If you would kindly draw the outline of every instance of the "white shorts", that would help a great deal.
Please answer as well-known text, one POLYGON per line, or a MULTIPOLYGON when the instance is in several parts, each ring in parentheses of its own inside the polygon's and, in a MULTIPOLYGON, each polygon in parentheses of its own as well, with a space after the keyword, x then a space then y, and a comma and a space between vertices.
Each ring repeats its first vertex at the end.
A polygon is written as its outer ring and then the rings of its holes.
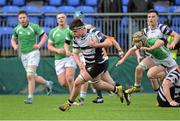
POLYGON ((58 75, 63 72, 64 72, 66 67, 71 67, 76 69, 77 67, 76 63, 75 62, 73 57, 71 55, 70 57, 66 57, 62 59, 58 60, 55 60, 55 66, 56 74, 58 75))
POLYGON ((31 65, 36 66, 38 66, 40 61, 40 51, 38 50, 33 50, 33 51, 26 54, 22 54, 21 56, 21 60, 23 65, 26 70, 27 66, 31 66, 29 65, 33 66, 31 65))
POLYGON ((159 64, 164 66, 167 67, 168 70, 173 68, 174 67, 178 66, 177 65, 176 61, 171 57, 169 55, 166 59, 162 60, 158 60, 154 58, 153 59, 155 63, 159 65, 159 64))

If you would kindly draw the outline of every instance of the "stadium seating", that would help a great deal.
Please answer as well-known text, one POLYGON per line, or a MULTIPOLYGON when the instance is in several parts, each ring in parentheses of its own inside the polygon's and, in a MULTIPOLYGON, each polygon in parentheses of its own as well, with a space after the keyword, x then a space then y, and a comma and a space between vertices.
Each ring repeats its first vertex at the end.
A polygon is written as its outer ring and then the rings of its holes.
POLYGON ((78 6, 76 9, 76 10, 81 11, 85 13, 94 13, 96 11, 92 8, 94 7, 88 6, 78 6))
POLYGON ((35 16, 29 16, 28 19, 29 17, 29 22, 36 23, 34 24, 39 24, 39 17, 35 16))
POLYGON ((10 27, 14 27, 18 24, 18 20, 16 16, 9 16, 7 17, 6 18, 7 22, 7 26, 10 27))
POLYGON ((175 5, 180 5, 180 0, 175 0, 175 5))
POLYGON ((4 6, 2 9, 3 14, 14 13, 18 13, 19 9, 19 7, 15 6, 4 6))
POLYGON ((61 6, 57 8, 58 12, 67 13, 74 13, 75 12, 75 8, 72 6, 61 6))
POLYGON ((72 6, 79 6, 80 4, 80 0, 67 0, 67 5, 72 6))
POLYGON ((41 11, 43 14, 50 13, 57 13, 57 8, 53 6, 43 6, 41 9, 41 11))
POLYGON ((122 5, 128 6, 126 5, 128 5, 128 1, 130 0, 122 0, 122 5))
POLYGON ((95 0, 85 0, 85 5, 90 6, 97 7, 97 2, 99 1, 95 0))
POLYGON ((163 5, 156 5, 155 4, 154 9, 161 13, 163 13, 168 12, 168 8, 163 5))
POLYGON ((2 6, 6 5, 6 0, 0 0, 0 6, 2 6))
POLYGON ((25 0, 12 0, 12 5, 22 6, 25 5, 25 0))
POLYGON ((2 42, 2 47, 6 49, 10 48, 11 46, 11 39, 13 31, 14 30, 10 27, 5 27, 3 28, 2 29, 2 34, 1 32, 2 42))
POLYGON ((24 6, 20 9, 27 11, 29 14, 34 13, 40 13, 41 11, 37 6, 29 5, 28 6, 24 6))
POLYGON ((180 12, 180 6, 169 6, 168 8, 169 12, 173 12, 171 13, 175 12, 173 13, 177 12, 180 12))
POLYGON ((49 16, 45 16, 44 21, 44 27, 55 27, 56 25, 56 19, 53 15, 53 17, 49 16))
POLYGON ((49 5, 52 6, 58 6, 62 5, 62 0, 49 0, 49 5))
POLYGON ((128 10, 127 6, 123 6, 123 13, 127 13, 128 11, 128 10))
MULTIPOLYGON (((52 28, 47 27, 43 27, 43 29, 47 35, 48 35, 51 29, 52 28)), ((46 40, 45 44, 41 47, 46 48, 47 48, 48 40, 46 40)))

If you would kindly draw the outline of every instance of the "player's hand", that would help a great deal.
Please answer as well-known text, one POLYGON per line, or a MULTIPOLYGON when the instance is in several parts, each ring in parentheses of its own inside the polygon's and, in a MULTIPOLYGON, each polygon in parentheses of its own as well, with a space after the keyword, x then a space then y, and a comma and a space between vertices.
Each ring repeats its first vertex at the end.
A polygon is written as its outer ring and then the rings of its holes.
POLYGON ((58 48, 56 51, 56 53, 61 54, 65 54, 65 50, 63 49, 58 48))
POLYGON ((123 51, 119 51, 118 54, 121 58, 124 56, 124 52, 123 51))
POLYGON ((173 100, 169 103, 169 104, 174 107, 180 106, 180 104, 173 100))
POLYGON ((66 51, 66 56, 73 56, 73 55, 70 51, 66 51))
POLYGON ((116 65, 116 67, 124 62, 124 59, 122 59, 118 61, 116 65))
POLYGON ((33 48, 38 49, 40 49, 41 46, 37 44, 34 44, 33 48))
POLYGON ((173 43, 167 44, 168 49, 169 48, 170 49, 174 49, 175 45, 176 45, 175 42, 171 42, 173 43))
POLYGON ((146 51, 151 51, 151 48, 146 47, 142 47, 139 49, 146 51))
POLYGON ((18 49, 18 45, 14 45, 13 48, 16 52, 18 49))

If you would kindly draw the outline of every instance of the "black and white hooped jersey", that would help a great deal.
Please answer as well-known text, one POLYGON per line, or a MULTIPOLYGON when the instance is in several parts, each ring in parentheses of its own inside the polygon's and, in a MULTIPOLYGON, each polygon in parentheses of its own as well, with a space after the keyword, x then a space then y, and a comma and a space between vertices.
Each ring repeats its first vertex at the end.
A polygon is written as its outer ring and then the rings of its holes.
POLYGON ((87 66, 90 65, 97 63, 100 64, 104 62, 106 61, 104 60, 108 60, 107 59, 103 57, 103 52, 102 48, 93 48, 88 45, 88 35, 92 33, 93 32, 99 42, 104 42, 104 41, 106 38, 104 34, 99 31, 98 31, 94 28, 90 29, 87 29, 87 33, 84 37, 76 38, 75 36, 73 43, 73 48, 80 49, 85 59, 86 64, 87 66))
MULTIPOLYGON (((177 68, 174 69, 172 69, 168 74, 165 79, 166 80, 167 80, 171 81, 172 85, 171 89, 172 88, 174 88, 175 92, 172 93, 175 94, 171 96, 175 98, 180 97, 180 73, 177 69, 177 68)), ((167 101, 164 95, 163 87, 161 86, 158 92, 158 94, 163 101, 166 102, 167 101)))
POLYGON ((147 36, 147 38, 150 38, 163 39, 163 40, 167 38, 166 36, 171 34, 172 32, 172 30, 166 25, 160 24, 159 23, 155 29, 151 29, 148 25, 148 27, 143 29, 145 36, 147 36))

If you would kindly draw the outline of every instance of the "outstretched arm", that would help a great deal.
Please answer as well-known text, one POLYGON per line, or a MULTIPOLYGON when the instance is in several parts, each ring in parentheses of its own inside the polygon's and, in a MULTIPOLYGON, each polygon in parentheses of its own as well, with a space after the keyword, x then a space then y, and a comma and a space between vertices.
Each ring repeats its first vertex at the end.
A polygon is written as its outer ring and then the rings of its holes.
POLYGON ((12 37, 11 42, 11 44, 14 50, 16 51, 18 48, 17 39, 14 37, 12 37))
POLYGON ((123 58, 121 60, 120 59, 116 65, 117 66, 121 64, 130 56, 134 53, 136 52, 134 51, 138 50, 134 47, 132 48, 130 48, 123 58))

